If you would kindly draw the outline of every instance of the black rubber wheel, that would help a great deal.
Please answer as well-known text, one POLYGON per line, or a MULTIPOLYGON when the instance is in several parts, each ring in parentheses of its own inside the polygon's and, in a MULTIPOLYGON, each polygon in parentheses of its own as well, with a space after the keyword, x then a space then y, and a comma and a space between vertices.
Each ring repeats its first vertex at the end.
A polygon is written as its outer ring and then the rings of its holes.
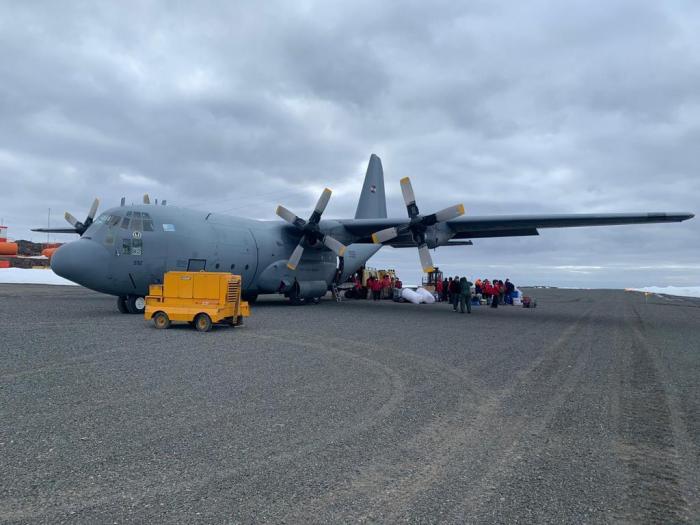
POLYGON ((117 298, 117 307, 119 312, 123 314, 127 314, 130 313, 127 306, 126 302, 126 298, 121 296, 117 298))
POLYGON ((320 297, 316 297, 311 300, 312 305, 313 304, 316 305, 320 303, 320 297))
POLYGON ((131 295, 126 298, 126 306, 129 313, 134 314, 143 314, 145 309, 145 301, 143 297, 137 296, 131 296, 131 295))
POLYGON ((153 317, 154 326, 158 329, 166 329, 171 326, 171 322, 167 314, 163 312, 157 312, 153 317))
POLYGON ((304 304, 305 302, 304 298, 300 297, 296 295, 291 295, 289 298, 291 304, 295 306, 299 306, 304 304))
POLYGON ((242 299, 252 304, 256 302, 258 298, 258 294, 256 293, 246 293, 242 295, 242 299))
POLYGON ((200 313, 195 317, 194 322, 195 327, 197 331, 202 332, 209 332, 212 327, 212 321, 209 315, 205 313, 200 313))

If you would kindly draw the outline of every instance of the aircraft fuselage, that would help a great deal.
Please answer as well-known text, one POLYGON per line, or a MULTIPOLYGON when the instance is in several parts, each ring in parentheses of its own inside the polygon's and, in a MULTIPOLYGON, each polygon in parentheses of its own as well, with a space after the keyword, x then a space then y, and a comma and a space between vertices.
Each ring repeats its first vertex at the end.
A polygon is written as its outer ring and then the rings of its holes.
MULTIPOLYGON (((165 272, 172 270, 213 271, 231 272, 242 276, 244 293, 249 295, 282 292, 295 281, 314 284, 319 289, 324 282, 323 294, 335 277, 338 264, 336 254, 324 249, 307 249, 300 265, 293 271, 286 267, 287 258, 299 241, 300 234, 293 228, 275 221, 261 221, 170 206, 137 205, 113 208, 100 215, 80 239, 63 246, 53 254, 52 267, 57 274, 96 291, 119 296, 145 296, 150 284, 161 283, 165 272)), ((360 267, 380 247, 373 245, 349 245, 345 258, 345 276, 360 267)))

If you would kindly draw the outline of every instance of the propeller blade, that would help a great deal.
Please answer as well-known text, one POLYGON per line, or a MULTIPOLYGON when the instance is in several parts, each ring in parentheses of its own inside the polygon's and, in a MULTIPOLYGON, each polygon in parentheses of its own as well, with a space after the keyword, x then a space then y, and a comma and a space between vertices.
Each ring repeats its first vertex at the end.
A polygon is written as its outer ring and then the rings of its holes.
POLYGON ((95 198, 90 209, 87 217, 92 221, 94 218, 98 208, 100 202, 98 198, 95 198))
POLYGON ((401 188, 404 200, 404 201, 407 206, 415 202, 415 195, 409 177, 403 177, 400 181, 401 188))
POLYGON ((427 244, 421 244, 418 248, 421 265, 424 272, 427 273, 434 271, 433 261, 428 248, 427 244))
POLYGON ((372 241, 376 244, 380 244, 386 242, 395 238, 399 235, 398 229, 395 227, 391 227, 377 232, 372 235, 372 241))
POLYGON ((150 204, 150 199, 148 194, 144 194, 143 199, 143 203, 146 204, 150 204))
POLYGON ((403 197, 406 205, 409 216, 412 219, 419 215, 419 211, 415 201, 415 195, 409 177, 405 177, 400 180, 400 183, 403 197))
POLYGON ((71 213, 67 212, 65 212, 64 216, 67 222, 71 224, 73 227, 77 229, 80 223, 71 213))
POLYGON ((340 258, 344 255, 346 248, 343 244, 334 238, 326 234, 323 239, 323 244, 329 249, 336 253, 340 258))
POLYGON ((303 253, 304 249, 301 242, 296 247, 289 258, 287 265, 288 269, 295 270, 299 263, 303 253))
POLYGON ((291 224, 302 228, 306 223, 305 221, 297 216, 292 212, 281 205, 276 208, 276 214, 283 219, 291 224))
POLYGON ((465 213, 464 204, 457 204, 459 205, 452 206, 442 210, 435 213, 435 217, 437 222, 443 222, 455 219, 465 213))
POLYGON ((323 213, 328 203, 331 196, 332 192, 329 188, 325 188, 322 193, 318 200, 316 205, 314 211, 318 213, 319 215, 323 213))

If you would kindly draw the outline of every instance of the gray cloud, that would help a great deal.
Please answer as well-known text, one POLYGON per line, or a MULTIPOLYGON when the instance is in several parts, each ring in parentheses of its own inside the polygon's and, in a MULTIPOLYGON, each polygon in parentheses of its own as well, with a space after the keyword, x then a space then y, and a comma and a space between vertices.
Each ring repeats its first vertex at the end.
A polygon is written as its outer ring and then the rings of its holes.
MULTIPOLYGON (((454 2, 250 3, 211 2, 201 3, 130 2, 111 4, 5 2, 0 8, 0 212, 16 238, 30 237, 29 227, 43 225, 50 206, 57 225, 65 208, 81 215, 96 194, 111 206, 123 195, 136 201, 144 191, 176 203, 270 219, 279 201, 303 214, 325 184, 336 190, 327 214, 352 217, 368 155, 376 151, 383 159, 392 213, 403 214, 397 179, 411 175, 422 209, 431 210, 462 200, 471 214, 630 211, 697 211, 700 123, 700 38, 697 32, 700 7, 694 2, 638 2, 629 0, 597 5, 589 2, 474 2, 464 6, 454 2)), ((544 231, 539 238, 479 240, 474 247, 439 250, 434 259, 451 272, 490 276, 508 273, 521 282, 584 285, 700 284, 697 242, 700 222, 677 225, 544 231)), ((417 255, 409 250, 385 250, 373 263, 395 265, 411 280, 418 279, 417 255)))

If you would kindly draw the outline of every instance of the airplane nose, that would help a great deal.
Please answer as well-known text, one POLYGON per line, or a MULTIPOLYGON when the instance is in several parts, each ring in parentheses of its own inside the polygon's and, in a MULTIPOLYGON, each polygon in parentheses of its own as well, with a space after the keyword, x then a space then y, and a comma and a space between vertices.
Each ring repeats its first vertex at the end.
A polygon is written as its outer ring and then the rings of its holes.
POLYGON ((56 274, 69 280, 90 288, 98 287, 108 272, 109 254, 102 246, 88 239, 82 239, 65 244, 58 248, 51 257, 50 266, 56 274))

